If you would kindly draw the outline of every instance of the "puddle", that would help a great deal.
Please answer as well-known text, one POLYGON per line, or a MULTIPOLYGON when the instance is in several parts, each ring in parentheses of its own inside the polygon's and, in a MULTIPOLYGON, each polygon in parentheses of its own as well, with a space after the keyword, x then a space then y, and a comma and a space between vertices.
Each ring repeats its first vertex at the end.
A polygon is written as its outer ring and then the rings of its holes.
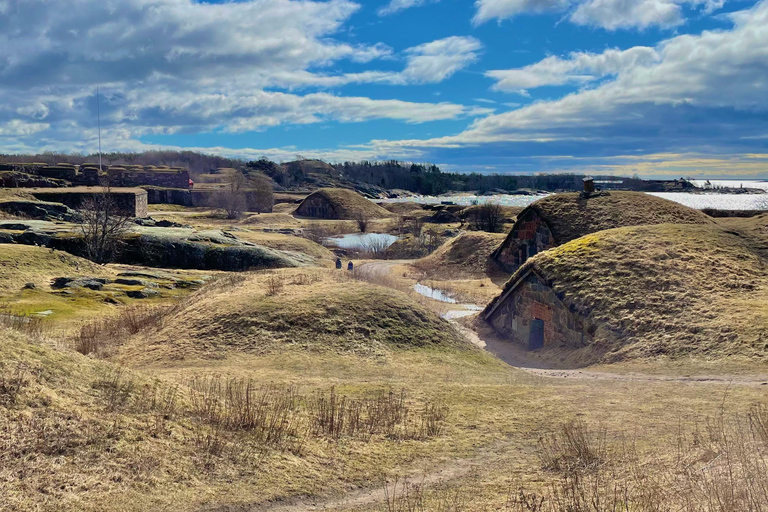
POLYGON ((418 283, 414 285, 414 290, 418 293, 434 300, 447 303, 455 304, 458 302, 441 290, 432 288, 418 283))
POLYGON ((460 318, 472 315, 482 310, 482 307, 471 304, 462 304, 460 305, 467 309, 456 310, 452 310, 448 311, 442 315, 443 318, 448 320, 460 318))
POLYGON ((432 288, 422 284, 414 284, 414 290, 418 293, 431 299, 446 303, 454 304, 462 309, 449 310, 441 316, 448 320, 455 319, 471 315, 483 309, 482 307, 474 304, 460 303, 455 299, 451 297, 442 290, 432 288))
POLYGON ((326 243, 340 248, 361 250, 378 249, 382 250, 391 246, 398 238, 397 236, 381 233, 357 233, 334 237, 326 238, 326 243))

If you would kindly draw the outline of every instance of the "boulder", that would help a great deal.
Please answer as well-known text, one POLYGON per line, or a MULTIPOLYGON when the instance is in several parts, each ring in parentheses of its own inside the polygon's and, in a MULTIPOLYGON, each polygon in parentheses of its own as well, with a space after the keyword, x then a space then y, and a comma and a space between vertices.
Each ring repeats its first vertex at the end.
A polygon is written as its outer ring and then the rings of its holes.
POLYGON ((144 288, 140 290, 135 290, 126 292, 127 296, 131 298, 140 299, 155 297, 160 295, 159 291, 148 288, 144 288))
POLYGON ((25 200, 0 201, 0 210, 10 214, 34 219, 47 220, 61 220, 71 222, 78 222, 82 220, 80 214, 63 204, 59 203, 25 200))
POLYGON ((158 284, 157 283, 137 278, 119 278, 114 281, 116 284, 120 284, 128 286, 136 286, 140 285, 146 288, 157 288, 158 284))
POLYGON ((57 277, 52 280, 51 284, 51 288, 55 289, 72 288, 81 288, 83 287, 94 290, 101 290, 105 284, 109 284, 110 280, 105 278, 91 277, 83 277, 79 278, 67 277, 57 277))

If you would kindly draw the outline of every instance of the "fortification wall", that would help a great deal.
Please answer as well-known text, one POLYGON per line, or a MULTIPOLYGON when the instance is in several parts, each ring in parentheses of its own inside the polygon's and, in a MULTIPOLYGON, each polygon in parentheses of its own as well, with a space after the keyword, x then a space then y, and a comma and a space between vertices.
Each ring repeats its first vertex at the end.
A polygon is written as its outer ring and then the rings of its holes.
POLYGON ((530 336, 532 319, 542 320, 544 324, 544 348, 564 346, 575 348, 583 346, 591 342, 593 330, 582 316, 569 310, 552 289, 534 273, 530 273, 502 302, 486 319, 495 330, 510 340, 527 345, 530 336))
MULTIPOLYGON (((147 188, 148 198, 148 204, 173 204, 194 207, 207 207, 217 203, 213 197, 224 192, 212 190, 188 190, 173 188, 147 188)), ((254 191, 245 191, 244 194, 249 211, 256 211, 259 202, 254 191)), ((262 209, 261 213, 270 213, 272 210, 271 206, 267 209, 262 209)))
POLYGON ((495 256, 496 261, 507 271, 514 272, 529 258, 538 253, 553 247, 557 245, 548 226, 541 217, 532 210, 528 210, 523 216, 518 219, 513 228, 511 234, 505 241, 495 256))
MULTIPOLYGON (((79 208, 96 194, 102 193, 102 189, 98 187, 89 188, 87 187, 80 187, 76 189, 60 188, 56 189, 34 190, 30 192, 34 197, 42 201, 61 203, 73 209, 79 208)), ((129 215, 135 217, 143 218, 148 217, 148 207, 147 192, 141 189, 134 189, 126 190, 112 189, 110 193, 118 207, 129 215)))
POLYGON ((189 189, 190 174, 187 169, 177 168, 146 166, 125 166, 121 165, 105 166, 101 172, 97 163, 87 163, 82 165, 66 164, 49 165, 41 163, 7 163, 0 165, 0 171, 10 171, 48 178, 67 181, 66 185, 85 186, 93 186, 98 185, 107 177, 111 186, 118 187, 153 186, 172 188, 189 189))
POLYGON ((188 171, 184 169, 175 169, 149 168, 141 169, 114 167, 110 167, 108 171, 109 180, 112 185, 117 186, 131 187, 136 186, 151 186, 171 188, 188 189, 189 185, 190 176, 188 171))

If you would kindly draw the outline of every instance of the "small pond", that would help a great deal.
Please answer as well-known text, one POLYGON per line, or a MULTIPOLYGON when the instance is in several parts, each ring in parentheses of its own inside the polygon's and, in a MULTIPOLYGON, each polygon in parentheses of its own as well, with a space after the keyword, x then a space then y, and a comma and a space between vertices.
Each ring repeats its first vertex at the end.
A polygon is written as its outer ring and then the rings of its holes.
POLYGON ((361 250, 378 249, 385 249, 392 245, 399 238, 393 235, 380 233, 356 233, 327 238, 325 244, 345 249, 361 250))

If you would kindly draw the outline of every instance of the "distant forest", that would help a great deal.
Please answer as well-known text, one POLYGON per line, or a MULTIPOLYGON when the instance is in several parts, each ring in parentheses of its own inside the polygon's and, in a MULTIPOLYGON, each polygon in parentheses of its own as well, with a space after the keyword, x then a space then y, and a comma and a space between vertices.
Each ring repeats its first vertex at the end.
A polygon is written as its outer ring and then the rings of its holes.
MULTIPOLYGON (((451 191, 477 191, 481 194, 492 191, 513 191, 519 189, 528 189, 552 191, 561 190, 581 190, 583 175, 569 174, 516 175, 443 172, 438 166, 430 164, 408 163, 391 160, 382 162, 370 161, 331 163, 334 178, 342 184, 346 182, 361 183, 384 189, 401 189, 422 194, 435 195, 451 191)), ((264 158, 254 161, 229 158, 190 151, 149 151, 138 153, 103 153, 102 160, 104 165, 124 164, 181 167, 188 168, 193 178, 199 175, 221 167, 236 168, 248 168, 261 171, 270 176, 280 186, 286 188, 300 188, 314 182, 309 175, 312 171, 303 171, 307 166, 289 166, 281 165, 264 158)), ((47 152, 35 155, 0 155, 0 162, 37 162, 49 164, 64 163, 81 164, 98 162, 98 154, 84 155, 47 152)))
POLYGON ((476 191, 482 194, 493 190, 512 191, 519 189, 531 189, 553 191, 562 189, 573 190, 581 190, 583 175, 562 174, 540 175, 515 175, 442 172, 437 166, 429 164, 404 163, 392 160, 384 162, 346 162, 334 165, 345 177, 389 189, 403 189, 423 194, 436 195, 451 191, 476 191))

